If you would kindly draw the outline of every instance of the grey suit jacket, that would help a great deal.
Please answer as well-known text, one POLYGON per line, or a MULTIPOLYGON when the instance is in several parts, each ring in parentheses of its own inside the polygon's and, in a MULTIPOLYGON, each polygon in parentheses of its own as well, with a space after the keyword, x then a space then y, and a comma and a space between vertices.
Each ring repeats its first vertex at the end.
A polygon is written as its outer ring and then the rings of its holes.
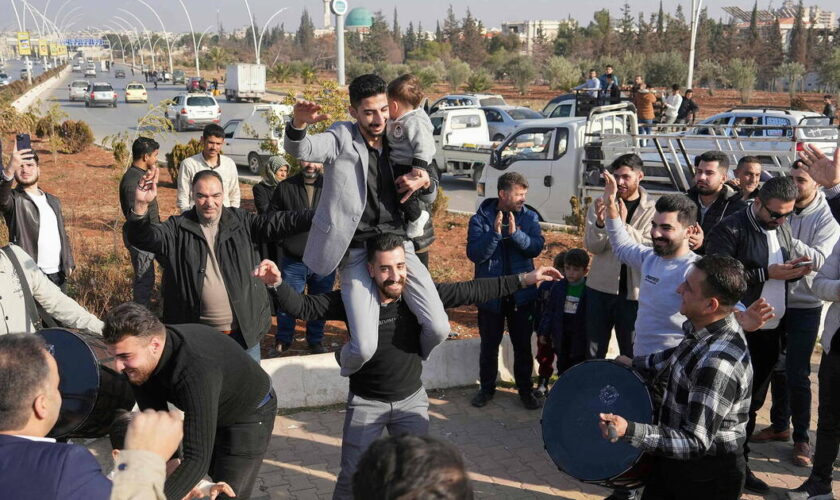
MULTIPOLYGON (((316 274, 327 275, 336 269, 345 254, 356 231, 367 201, 367 186, 366 182, 369 154, 365 140, 355 122, 335 122, 326 132, 305 137, 301 142, 292 140, 285 133, 284 150, 299 160, 324 163, 324 178, 320 201, 315 213, 303 257, 304 264, 316 274)), ((436 187, 433 183, 430 193, 420 197, 424 201, 433 202, 436 187)))

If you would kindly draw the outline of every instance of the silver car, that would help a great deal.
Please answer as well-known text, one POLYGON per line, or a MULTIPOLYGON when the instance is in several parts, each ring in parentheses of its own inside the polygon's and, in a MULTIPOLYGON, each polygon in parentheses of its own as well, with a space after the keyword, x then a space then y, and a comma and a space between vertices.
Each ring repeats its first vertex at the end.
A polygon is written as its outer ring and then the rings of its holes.
POLYGON ((117 94, 113 89, 110 83, 106 82, 94 82, 87 87, 85 98, 85 106, 88 107, 99 105, 111 106, 115 108, 117 107, 117 94))
POLYGON ((175 130, 179 132, 191 128, 201 128, 205 125, 212 123, 219 124, 221 117, 221 109, 217 101, 213 96, 206 94, 200 94, 190 93, 175 96, 165 112, 165 117, 171 121, 175 130))
POLYGON ((68 86, 69 94, 69 101, 85 101, 86 99, 87 89, 89 85, 89 82, 85 80, 75 80, 68 86))
POLYGON ((525 107, 511 106, 486 106, 481 108, 484 111, 487 121, 490 139, 495 142, 504 140, 519 124, 522 120, 544 119, 543 115, 535 111, 525 107))
POLYGON ((10 79, 9 75, 4 72, 0 72, 0 87, 8 86, 11 82, 11 77, 10 79))

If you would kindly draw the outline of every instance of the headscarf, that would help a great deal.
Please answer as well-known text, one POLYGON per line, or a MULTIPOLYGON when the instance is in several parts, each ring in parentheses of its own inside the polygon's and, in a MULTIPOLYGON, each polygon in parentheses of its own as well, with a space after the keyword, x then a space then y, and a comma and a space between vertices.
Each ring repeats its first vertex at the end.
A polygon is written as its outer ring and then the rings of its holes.
POLYGON ((276 173, 280 168, 284 166, 289 170, 289 164, 282 155, 273 155, 267 160, 262 176, 263 178, 262 183, 270 187, 275 187, 280 183, 276 178, 276 173))

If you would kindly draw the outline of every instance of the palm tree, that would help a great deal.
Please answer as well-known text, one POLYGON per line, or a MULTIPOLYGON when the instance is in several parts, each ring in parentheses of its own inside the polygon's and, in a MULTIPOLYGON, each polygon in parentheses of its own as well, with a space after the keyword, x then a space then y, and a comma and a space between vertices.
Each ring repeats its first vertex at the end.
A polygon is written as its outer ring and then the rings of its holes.
POLYGON ((218 47, 211 47, 207 52, 205 56, 207 61, 217 70, 226 65, 230 60, 230 55, 224 48, 218 47))

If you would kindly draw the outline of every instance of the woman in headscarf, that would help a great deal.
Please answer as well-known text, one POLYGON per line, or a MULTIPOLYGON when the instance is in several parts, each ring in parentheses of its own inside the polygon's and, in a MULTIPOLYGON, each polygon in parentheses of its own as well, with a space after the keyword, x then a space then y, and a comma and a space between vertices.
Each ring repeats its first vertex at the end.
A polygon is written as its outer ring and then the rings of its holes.
POLYGON ((273 193, 278 184, 287 178, 289 170, 289 164, 282 155, 275 155, 268 158, 262 173, 262 180, 257 184, 253 186, 252 191, 255 205, 258 214, 263 214, 268 212, 273 193))

